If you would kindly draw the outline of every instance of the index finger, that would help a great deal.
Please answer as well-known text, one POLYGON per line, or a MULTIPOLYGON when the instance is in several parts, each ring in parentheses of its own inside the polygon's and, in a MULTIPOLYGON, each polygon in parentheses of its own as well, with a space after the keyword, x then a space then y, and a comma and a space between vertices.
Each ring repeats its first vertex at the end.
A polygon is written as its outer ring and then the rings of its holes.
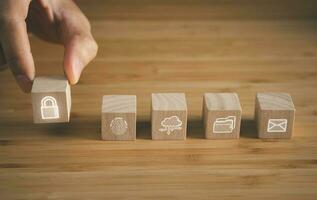
MULTIPOLYGON (((34 63, 30 47, 25 20, 27 13, 28 6, 27 1, 18 1, 18 3, 15 1, 7 1, 5 7, 2 3, 2 9, 9 9, 1 16, 0 27, 0 41, 5 59, 5 60, 23 91, 28 92, 31 90, 32 83, 35 74, 34 63)), ((2 12, 1 8, 0 12, 2 12)))

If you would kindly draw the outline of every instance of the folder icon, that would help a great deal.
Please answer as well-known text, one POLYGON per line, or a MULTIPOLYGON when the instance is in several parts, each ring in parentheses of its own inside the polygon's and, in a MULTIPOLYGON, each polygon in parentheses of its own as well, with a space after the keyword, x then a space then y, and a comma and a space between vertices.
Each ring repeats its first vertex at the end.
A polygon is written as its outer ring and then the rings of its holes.
POLYGON ((287 119, 269 119, 267 128, 267 132, 286 132, 287 128, 287 119))
POLYGON ((234 130, 236 122, 236 117, 234 116, 229 116, 225 118, 217 118, 214 123, 213 126, 213 133, 232 133, 233 129, 234 130))

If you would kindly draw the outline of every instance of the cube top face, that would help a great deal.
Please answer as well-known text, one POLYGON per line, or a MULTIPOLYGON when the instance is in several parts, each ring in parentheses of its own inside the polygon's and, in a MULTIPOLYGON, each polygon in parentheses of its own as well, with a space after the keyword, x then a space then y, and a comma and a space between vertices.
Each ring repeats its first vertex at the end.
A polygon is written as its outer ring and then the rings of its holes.
POLYGON ((102 117, 101 121, 102 131, 102 140, 136 140, 136 96, 132 95, 104 95, 102 103, 102 117))
POLYGON ((258 93, 256 97, 256 113, 255 113, 257 124, 258 133, 260 138, 291 138, 293 130, 295 117, 295 108, 290 95, 285 93, 258 93))
POLYGON ((204 96, 204 102, 203 115, 204 119, 205 135, 207 139, 235 139, 239 138, 240 134, 240 129, 242 109, 241 108, 238 96, 234 93, 206 93, 204 96))
POLYGON ((236 93, 205 93, 204 96, 205 101, 207 109, 210 110, 242 110, 241 107, 238 96, 236 93))
POLYGON ((103 98, 102 108, 102 112, 109 113, 136 113, 136 96, 134 95, 104 95, 103 98))
POLYGON ((295 110, 295 107, 293 103, 292 99, 290 95, 286 93, 257 93, 257 99, 259 106, 262 110, 295 110))
POLYGON ((53 76, 51 77, 37 77, 33 83, 32 92, 33 119, 34 123, 52 123, 69 122, 70 117, 71 101, 70 87, 66 78, 59 76, 53 76))
POLYGON ((68 80, 63 76, 44 76, 40 77, 36 77, 34 80, 32 89, 32 93, 54 92, 65 92, 69 86, 68 80))
POLYGON ((169 111, 173 110, 174 111, 185 111, 187 110, 187 106, 185 94, 183 93, 153 93, 152 96, 152 110, 169 111))

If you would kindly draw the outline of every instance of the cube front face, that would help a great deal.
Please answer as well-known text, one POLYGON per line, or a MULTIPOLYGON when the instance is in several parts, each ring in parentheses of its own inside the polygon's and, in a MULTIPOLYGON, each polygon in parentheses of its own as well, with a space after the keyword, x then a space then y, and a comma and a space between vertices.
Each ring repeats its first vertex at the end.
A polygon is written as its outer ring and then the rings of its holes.
POLYGON ((291 138, 292 136, 293 129, 295 116, 295 111, 293 110, 263 110, 259 112, 257 112, 257 126, 258 130, 259 138, 291 138))
POLYGON ((102 126, 102 139, 105 140, 135 140, 136 138, 136 113, 102 113, 101 128, 102 126))
POLYGON ((187 112, 186 110, 182 111, 160 111, 154 110, 151 115, 152 127, 151 125, 152 131, 152 139, 155 140, 185 140, 186 138, 187 124, 187 112))
POLYGON ((208 139, 238 139, 240 135, 241 113, 240 109, 235 111, 205 111, 205 137, 208 139))
POLYGON ((34 124, 35 123, 50 123, 69 122, 70 111, 67 106, 71 103, 67 103, 67 99, 66 94, 65 92, 52 92, 48 93, 42 92, 44 93, 32 93, 33 115, 34 124))

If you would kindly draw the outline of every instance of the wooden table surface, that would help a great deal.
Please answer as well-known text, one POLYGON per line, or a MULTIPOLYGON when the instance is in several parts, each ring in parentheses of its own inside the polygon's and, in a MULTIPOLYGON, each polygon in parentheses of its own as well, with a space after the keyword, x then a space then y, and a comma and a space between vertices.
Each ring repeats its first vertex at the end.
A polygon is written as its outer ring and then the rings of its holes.
MULTIPOLYGON (((140 0, 136 1, 122 0, 80 0, 78 4, 91 21, 93 32, 100 47, 98 55, 85 71, 79 84, 72 87, 72 107, 71 122, 67 124, 35 125, 32 121, 31 95, 21 93, 8 70, 0 73, 0 199, 193 199, 317 199, 317 14, 315 1, 275 0, 262 1, 240 0, 217 1, 199 0, 140 0), (290 140, 258 140, 253 119, 255 94, 262 91, 287 92, 291 94, 297 110, 294 137, 290 140), (203 92, 238 92, 243 110, 241 140, 204 140, 201 117, 203 92), (150 137, 150 96, 151 92, 186 92, 189 110, 188 137, 187 141, 152 141, 150 137), (105 94, 136 94, 138 99, 137 141, 132 142, 100 141, 100 125, 101 97, 105 94)), ((59 46, 46 43, 31 36, 32 51, 36 60, 37 75, 62 74, 63 49, 59 46)))

